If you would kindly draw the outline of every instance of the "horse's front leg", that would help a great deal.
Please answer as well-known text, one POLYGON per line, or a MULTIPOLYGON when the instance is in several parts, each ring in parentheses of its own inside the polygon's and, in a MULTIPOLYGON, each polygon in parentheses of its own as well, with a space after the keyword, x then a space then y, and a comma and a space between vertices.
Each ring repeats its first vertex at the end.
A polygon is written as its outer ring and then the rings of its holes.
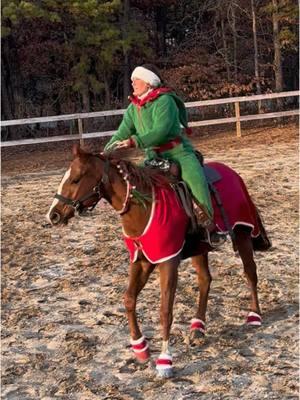
POLYGON ((145 338, 142 334, 140 329, 138 325, 136 314, 136 303, 138 295, 145 285, 149 277, 155 266, 145 261, 136 261, 138 262, 131 263, 129 267, 129 284, 124 296, 124 303, 126 310, 128 321, 131 339, 131 343, 132 349, 138 361, 143 362, 148 361, 150 354, 148 344, 145 338))
POLYGON ((156 367, 159 377, 170 378, 173 374, 172 361, 172 357, 169 345, 170 331, 173 319, 173 306, 174 302, 178 276, 178 267, 180 260, 179 256, 177 256, 172 259, 162 263, 159 265, 160 275, 161 296, 160 317, 163 343, 162 344, 162 350, 156 362, 156 367))

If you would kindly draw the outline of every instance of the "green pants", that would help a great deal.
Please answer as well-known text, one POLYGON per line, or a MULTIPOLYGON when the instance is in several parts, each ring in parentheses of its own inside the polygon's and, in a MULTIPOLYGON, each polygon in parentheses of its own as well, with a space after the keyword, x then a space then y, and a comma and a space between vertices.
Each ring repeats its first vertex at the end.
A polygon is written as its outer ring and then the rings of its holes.
POLYGON ((184 149, 183 145, 179 145, 169 151, 164 152, 161 156, 168 159, 172 160, 176 162, 180 165, 182 178, 188 185, 193 195, 198 201, 202 205, 204 206, 208 213, 210 217, 213 217, 213 209, 212 205, 208 185, 204 173, 203 169, 200 164, 194 152, 184 149))

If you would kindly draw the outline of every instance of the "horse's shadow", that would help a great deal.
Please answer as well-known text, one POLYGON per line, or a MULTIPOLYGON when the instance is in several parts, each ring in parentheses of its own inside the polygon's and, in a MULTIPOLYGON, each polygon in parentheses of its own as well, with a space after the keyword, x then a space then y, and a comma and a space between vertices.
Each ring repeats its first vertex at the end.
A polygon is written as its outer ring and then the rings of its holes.
MULTIPOLYGON (((235 324, 232 323, 224 325, 220 331, 210 336, 208 329, 208 334, 203 341, 201 345, 188 348, 187 352, 191 354, 199 354, 199 360, 194 361, 182 369, 177 371, 177 378, 188 376, 194 373, 196 368, 199 373, 207 371, 207 368, 211 368, 211 363, 220 358, 227 359, 232 351, 233 350, 237 350, 241 356, 247 358, 256 356, 255 352, 249 348, 253 344, 253 340, 257 339, 269 341, 274 339, 274 335, 283 333, 274 328, 274 332, 266 332, 266 328, 269 328, 277 322, 283 321, 289 318, 299 316, 299 303, 295 301, 288 304, 278 306, 264 312, 263 325, 259 327, 235 324), (208 358, 201 360, 201 352, 205 353, 209 352, 209 348, 213 347, 218 342, 218 338, 222 338, 228 344, 218 355, 212 354, 208 356, 208 358), (253 336, 251 340, 251 332, 253 336), (231 343, 233 339, 234 344, 231 343)), ((297 320, 294 325, 298 324, 297 320)))
POLYGON ((263 326, 269 326, 275 322, 283 320, 290 317, 299 315, 299 301, 294 301, 284 305, 280 305, 272 309, 266 310, 264 312, 265 318, 264 316, 264 321, 263 326))

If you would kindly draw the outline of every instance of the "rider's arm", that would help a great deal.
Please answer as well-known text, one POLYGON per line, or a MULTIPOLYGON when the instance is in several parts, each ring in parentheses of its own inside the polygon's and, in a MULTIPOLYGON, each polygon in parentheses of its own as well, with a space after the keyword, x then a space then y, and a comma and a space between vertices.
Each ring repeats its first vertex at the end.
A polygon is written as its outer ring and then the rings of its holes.
POLYGON ((144 149, 149 147, 158 146, 165 143, 171 139, 172 139, 171 134, 172 129, 174 129, 174 122, 178 117, 178 109, 174 100, 171 96, 163 95, 158 98, 153 106, 154 107, 153 114, 153 123, 150 129, 146 132, 144 134, 134 135, 132 137, 137 147, 144 149))
POLYGON ((107 150, 114 142, 126 140, 136 133, 136 131, 132 118, 132 105, 130 105, 125 112, 121 123, 117 131, 112 137, 106 145, 104 149, 105 150, 107 150))

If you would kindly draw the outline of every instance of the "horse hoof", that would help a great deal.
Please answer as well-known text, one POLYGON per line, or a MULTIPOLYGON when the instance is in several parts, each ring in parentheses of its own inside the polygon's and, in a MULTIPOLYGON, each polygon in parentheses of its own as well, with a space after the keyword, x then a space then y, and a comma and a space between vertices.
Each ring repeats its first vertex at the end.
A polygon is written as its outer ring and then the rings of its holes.
POLYGON ((198 330, 192 330, 190 333, 190 344, 193 345, 198 345, 202 344, 205 337, 205 333, 202 332, 198 330))
POLYGON ((166 354, 162 353, 158 358, 156 361, 156 369, 158 377, 163 378, 171 378, 173 375, 172 361, 172 357, 170 354, 166 354))
POLYGON ((157 369, 156 367, 157 375, 160 378, 166 379, 171 378, 174 376, 173 368, 163 369, 157 369))
POLYGON ((248 314, 246 321, 246 324, 250 326, 261 326, 262 324, 262 319, 260 315, 252 311, 248 314))
POLYGON ((147 362, 148 361, 150 357, 150 352, 148 347, 147 349, 139 353, 135 353, 136 360, 140 363, 142 363, 142 364, 147 362))
POLYGON ((205 336, 205 323, 201 319, 193 318, 191 322, 190 331, 190 342, 193 344, 200 344, 203 340, 205 336))
POLYGON ((138 362, 143 363, 147 362, 150 356, 150 352, 149 347, 147 341, 143 335, 142 337, 136 340, 131 340, 131 346, 136 358, 138 362))

